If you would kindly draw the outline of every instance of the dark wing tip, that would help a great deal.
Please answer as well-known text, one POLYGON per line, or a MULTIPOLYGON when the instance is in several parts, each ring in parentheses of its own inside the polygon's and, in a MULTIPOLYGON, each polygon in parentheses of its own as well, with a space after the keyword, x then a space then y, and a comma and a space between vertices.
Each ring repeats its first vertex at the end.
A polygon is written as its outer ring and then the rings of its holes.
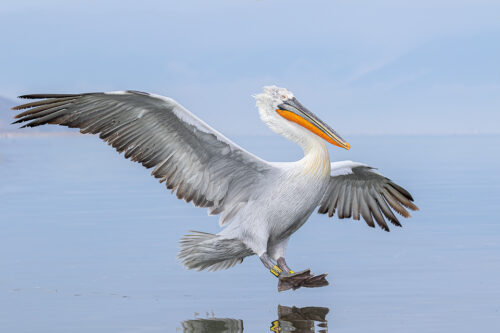
POLYGON ((18 98, 25 99, 37 99, 52 98, 56 98, 73 97, 81 95, 82 94, 26 94, 28 95, 24 95, 18 96, 18 98))
POLYGON ((20 110, 34 107, 52 103, 64 99, 66 100, 87 94, 31 94, 27 95, 22 95, 17 98, 24 99, 43 99, 40 101, 36 101, 28 103, 18 105, 11 108, 11 110, 20 110))
POLYGON ((328 208, 326 207, 321 206, 318 210, 317 212, 320 214, 326 214, 328 212, 328 208))
POLYGON ((413 202, 414 200, 412 196, 407 190, 402 187, 391 181, 389 184, 397 190, 402 194, 409 200, 413 202))
POLYGON ((400 227, 402 227, 402 225, 396 217, 394 215, 394 218, 390 217, 386 215, 386 216, 391 223, 395 226, 400 227))

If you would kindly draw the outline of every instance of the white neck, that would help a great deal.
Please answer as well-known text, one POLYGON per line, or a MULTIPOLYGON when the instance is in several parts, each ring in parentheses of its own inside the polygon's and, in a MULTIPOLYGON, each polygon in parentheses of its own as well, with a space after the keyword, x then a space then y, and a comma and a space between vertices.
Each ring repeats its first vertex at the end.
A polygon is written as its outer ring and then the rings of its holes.
POLYGON ((311 133, 311 136, 305 145, 303 140, 301 143, 298 142, 301 146, 304 152, 304 156, 299 162, 302 166, 304 172, 310 174, 326 175, 330 175, 331 164, 328 150, 324 141, 320 137, 314 138, 315 135, 311 133))
POLYGON ((306 129, 281 117, 269 104, 258 99, 257 104, 261 118, 273 131, 298 144, 303 149, 305 157, 298 162, 302 170, 307 173, 326 175, 330 175, 330 160, 328 151, 326 146, 326 142, 318 136, 306 129))

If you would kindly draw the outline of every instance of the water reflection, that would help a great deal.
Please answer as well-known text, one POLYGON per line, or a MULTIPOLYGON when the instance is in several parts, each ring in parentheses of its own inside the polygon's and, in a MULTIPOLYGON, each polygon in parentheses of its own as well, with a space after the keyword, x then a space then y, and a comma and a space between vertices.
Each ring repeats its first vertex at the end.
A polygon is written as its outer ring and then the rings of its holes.
POLYGON ((226 318, 212 318, 208 319, 201 319, 187 320, 181 323, 184 333, 239 333, 243 332, 243 321, 238 319, 226 318))
MULTIPOLYGON (((284 306, 278 305, 278 318, 269 324, 269 332, 290 332, 301 333, 328 332, 326 316, 330 309, 323 307, 305 307, 301 308, 284 306)), ((207 319, 199 319, 187 320, 181 323, 184 333, 243 333, 243 321, 239 319, 225 318, 209 318, 207 319)))
POLYGON ((301 308, 284 306, 278 305, 278 315, 279 319, 273 322, 271 327, 271 331, 278 332, 285 332, 289 331, 305 333, 308 332, 327 332, 327 323, 326 316, 330 309, 323 307, 305 307, 301 308))

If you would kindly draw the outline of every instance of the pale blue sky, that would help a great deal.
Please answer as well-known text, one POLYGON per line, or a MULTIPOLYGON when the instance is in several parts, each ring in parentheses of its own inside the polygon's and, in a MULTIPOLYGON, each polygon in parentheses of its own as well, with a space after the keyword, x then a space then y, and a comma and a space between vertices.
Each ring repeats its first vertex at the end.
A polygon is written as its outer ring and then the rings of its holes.
POLYGON ((344 136, 357 133, 424 134, 447 133, 500 133, 500 2, 481 0, 453 1, 447 0, 395 1, 292 1, 288 0, 168 1, 18 1, 3 4, 0 10, 0 46, 0 95, 12 98, 19 94, 41 92, 73 92, 135 89, 153 92, 173 97, 210 124, 228 135, 271 133, 258 118, 251 95, 260 91, 262 86, 273 84, 288 87, 306 105, 344 136))

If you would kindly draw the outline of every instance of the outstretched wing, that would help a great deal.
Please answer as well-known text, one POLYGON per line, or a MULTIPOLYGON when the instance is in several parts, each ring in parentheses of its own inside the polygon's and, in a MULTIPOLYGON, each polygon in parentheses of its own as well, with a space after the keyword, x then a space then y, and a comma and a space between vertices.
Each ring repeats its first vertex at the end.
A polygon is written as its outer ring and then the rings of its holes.
POLYGON ((259 183, 274 167, 236 145, 170 98, 134 91, 75 94, 67 95, 26 95, 21 98, 42 100, 14 107, 14 110, 28 109, 15 117, 19 119, 15 122, 31 127, 47 124, 56 124, 74 128, 80 128, 82 133, 96 134, 119 152, 124 152, 124 157, 140 163, 147 168, 153 168, 152 175, 166 183, 167 188, 175 191, 178 198, 193 202, 195 206, 208 207, 211 214, 221 214, 220 225, 228 223, 245 203, 257 194, 259 183))
POLYGON ((350 161, 339 162, 331 163, 331 176, 329 185, 320 203, 320 207, 318 213, 324 214, 328 213, 329 217, 333 216, 337 210, 338 219, 351 218, 358 220, 362 217, 370 227, 375 227, 374 219, 380 227, 389 232, 389 228, 383 216, 396 226, 401 226, 400 222, 394 214, 391 208, 404 217, 411 217, 405 207, 415 211, 419 208, 413 203, 413 199, 409 192, 404 189, 387 178, 374 171, 374 169, 364 164, 350 161))

